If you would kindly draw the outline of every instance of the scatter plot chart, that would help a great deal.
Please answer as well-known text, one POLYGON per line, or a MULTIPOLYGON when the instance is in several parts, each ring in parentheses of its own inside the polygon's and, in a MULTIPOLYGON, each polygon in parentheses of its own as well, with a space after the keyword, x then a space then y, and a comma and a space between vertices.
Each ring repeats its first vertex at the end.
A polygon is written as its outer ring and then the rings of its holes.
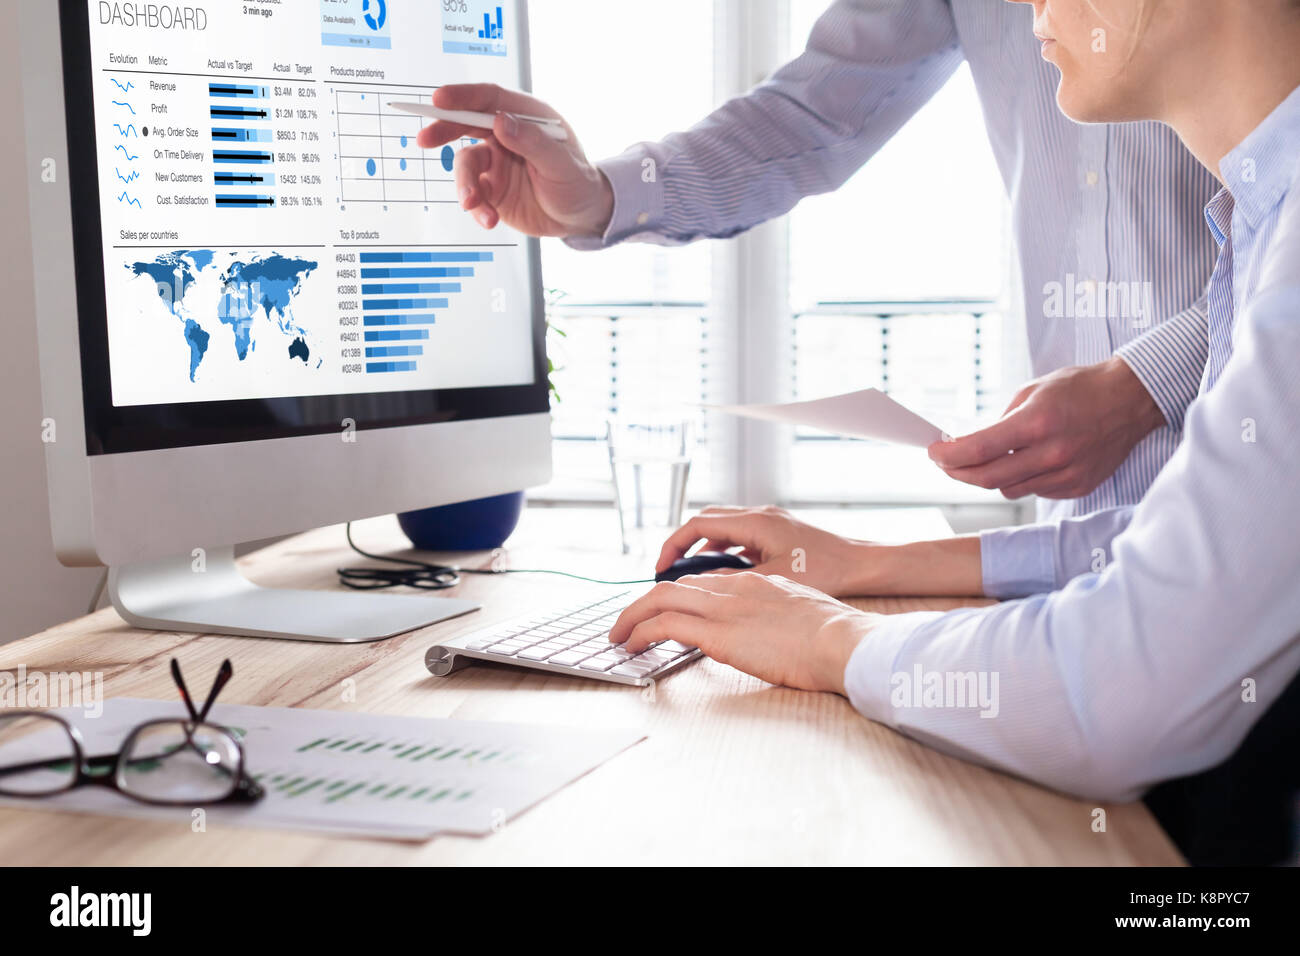
POLYGON ((389 102, 429 103, 432 92, 367 90, 342 88, 333 90, 338 141, 340 198, 341 202, 416 203, 456 203, 453 172, 456 153, 477 140, 465 138, 436 150, 423 150, 416 143, 417 133, 429 121, 421 117, 392 109, 389 102))

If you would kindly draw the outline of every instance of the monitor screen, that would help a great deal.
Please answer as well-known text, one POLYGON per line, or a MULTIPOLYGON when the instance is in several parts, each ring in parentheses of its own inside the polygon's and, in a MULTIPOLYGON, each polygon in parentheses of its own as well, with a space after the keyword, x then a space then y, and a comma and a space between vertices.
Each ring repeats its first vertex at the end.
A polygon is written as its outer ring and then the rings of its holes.
POLYGON ((395 103, 428 103, 435 87, 456 81, 527 87, 527 55, 523 5, 503 0, 189 0, 183 4, 63 0, 62 21, 88 452, 95 454, 319 433, 344 427, 380 427, 546 411, 543 338, 536 243, 502 227, 486 232, 458 207, 453 170, 458 152, 478 142, 468 137, 431 151, 419 148, 415 137, 426 120, 394 108, 395 103))

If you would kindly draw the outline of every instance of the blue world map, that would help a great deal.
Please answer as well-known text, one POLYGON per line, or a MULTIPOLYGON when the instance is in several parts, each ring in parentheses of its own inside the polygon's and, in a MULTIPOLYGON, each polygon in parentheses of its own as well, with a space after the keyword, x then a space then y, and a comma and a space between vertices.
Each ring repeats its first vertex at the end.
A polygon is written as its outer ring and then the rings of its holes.
POLYGON ((287 340, 286 359, 308 363, 310 355, 306 332, 294 319, 292 305, 307 277, 317 268, 318 262, 275 254, 264 255, 219 254, 209 249, 166 251, 152 260, 130 263, 125 267, 134 276, 152 278, 159 301, 179 323, 189 352, 189 380, 193 382, 211 342, 212 333, 223 324, 232 328, 235 356, 242 362, 258 347, 254 319, 263 314, 287 340), (194 287, 211 270, 220 270, 216 299, 196 308, 191 303, 194 287))

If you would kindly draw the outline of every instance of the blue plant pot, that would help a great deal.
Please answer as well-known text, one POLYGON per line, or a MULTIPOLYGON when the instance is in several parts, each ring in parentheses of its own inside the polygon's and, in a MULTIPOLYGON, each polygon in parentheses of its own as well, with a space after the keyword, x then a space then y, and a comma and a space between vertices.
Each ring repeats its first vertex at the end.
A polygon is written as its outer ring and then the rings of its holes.
POLYGON ((501 546, 517 526, 524 504, 524 492, 520 491, 397 514, 399 525, 416 549, 434 551, 459 551, 490 550, 501 546))

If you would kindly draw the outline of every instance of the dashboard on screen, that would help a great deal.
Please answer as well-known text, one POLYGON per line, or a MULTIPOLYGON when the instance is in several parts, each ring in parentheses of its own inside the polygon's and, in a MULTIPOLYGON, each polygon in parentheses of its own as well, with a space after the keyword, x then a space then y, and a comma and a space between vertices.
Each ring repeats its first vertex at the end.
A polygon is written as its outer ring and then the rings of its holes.
POLYGON ((91 451, 118 451, 328 430, 345 418, 373 427, 544 410, 535 244, 504 227, 486 232, 459 209, 453 171, 457 154, 478 141, 468 137, 430 151, 415 142, 424 119, 393 108, 395 103, 429 102, 433 89, 452 82, 493 82, 516 88, 528 83, 524 5, 493 0, 211 0, 178 4, 66 0, 63 5, 66 87, 73 184, 83 363, 91 451))

